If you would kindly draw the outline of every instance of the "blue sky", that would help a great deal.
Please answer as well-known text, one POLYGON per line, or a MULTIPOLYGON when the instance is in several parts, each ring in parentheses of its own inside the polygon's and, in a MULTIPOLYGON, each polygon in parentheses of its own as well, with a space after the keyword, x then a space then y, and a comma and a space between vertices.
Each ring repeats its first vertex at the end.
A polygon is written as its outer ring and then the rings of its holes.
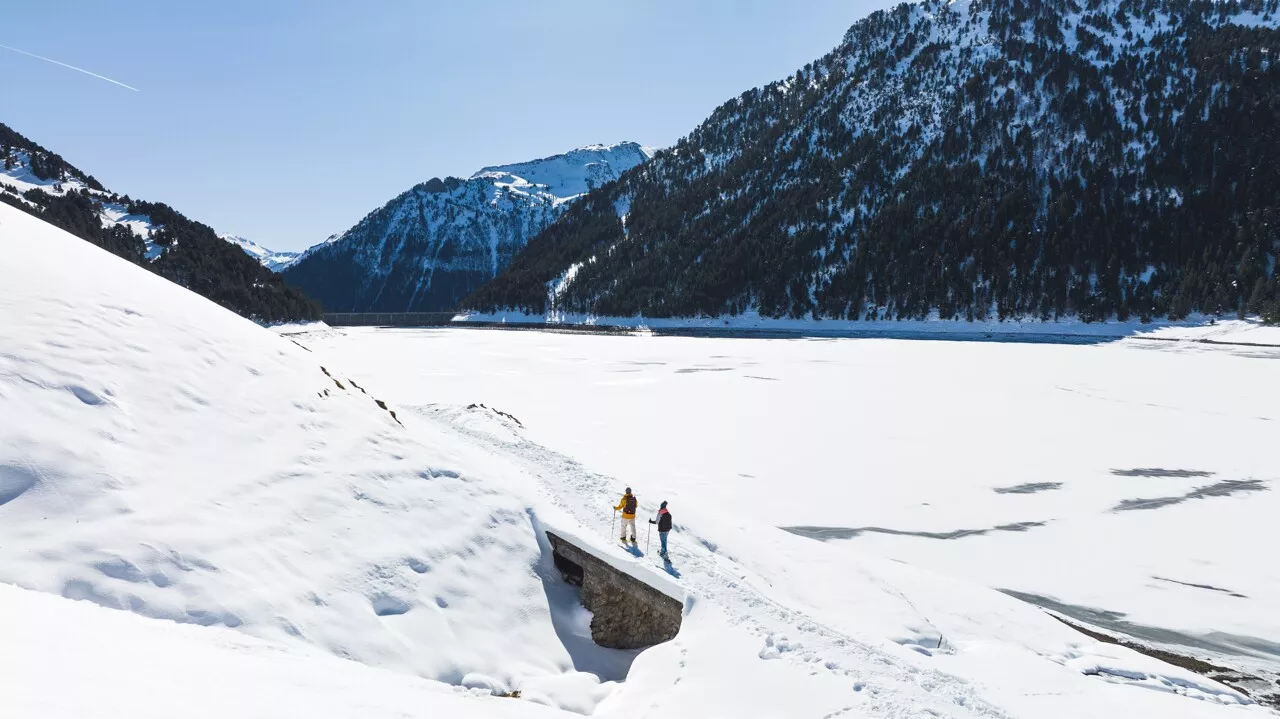
POLYGON ((14 3, 5 8, 3 43, 133 85, 139 92, 9 51, 0 49, 0 121, 53 150, 118 192, 166 203, 220 231, 244 235, 274 249, 300 249, 346 229, 389 198, 430 176, 468 175, 483 166, 532 159, 591 143, 633 140, 653 146, 667 146, 694 127, 721 102, 751 87, 785 76, 834 47, 849 25, 889 0, 552 0, 516 3, 389 0, 367 3, 314 0, 226 0, 184 3, 134 0, 86 3, 14 3))

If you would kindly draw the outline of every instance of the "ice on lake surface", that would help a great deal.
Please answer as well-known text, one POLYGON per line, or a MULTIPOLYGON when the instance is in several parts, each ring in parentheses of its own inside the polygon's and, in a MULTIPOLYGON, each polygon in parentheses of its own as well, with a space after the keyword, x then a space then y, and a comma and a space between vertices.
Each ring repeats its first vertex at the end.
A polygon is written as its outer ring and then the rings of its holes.
POLYGON ((1279 539, 1280 492, 1264 491, 1280 471, 1273 451, 1280 353, 1140 340, 1078 344, 899 340, 585 335, 448 329, 344 330, 318 344, 387 385, 384 391, 406 405, 483 402, 523 418, 529 438, 581 461, 589 469, 633 486, 646 507, 666 498, 691 523, 703 512, 728 518, 762 534, 781 526, 822 536, 841 551, 876 554, 1069 604, 1122 610, 1131 622, 1199 636, 1211 631, 1280 642, 1280 567, 1266 555, 1279 539), (1187 585, 1227 586, 1245 599, 1187 585))

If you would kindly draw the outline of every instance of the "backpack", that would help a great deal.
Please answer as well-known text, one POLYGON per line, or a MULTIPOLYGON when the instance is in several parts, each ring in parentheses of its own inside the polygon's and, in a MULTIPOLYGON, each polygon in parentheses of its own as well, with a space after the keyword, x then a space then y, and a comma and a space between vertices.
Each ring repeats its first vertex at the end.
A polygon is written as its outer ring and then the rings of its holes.
POLYGON ((633 495, 628 495, 623 499, 625 500, 623 512, 626 514, 635 514, 637 507, 637 498, 633 495))

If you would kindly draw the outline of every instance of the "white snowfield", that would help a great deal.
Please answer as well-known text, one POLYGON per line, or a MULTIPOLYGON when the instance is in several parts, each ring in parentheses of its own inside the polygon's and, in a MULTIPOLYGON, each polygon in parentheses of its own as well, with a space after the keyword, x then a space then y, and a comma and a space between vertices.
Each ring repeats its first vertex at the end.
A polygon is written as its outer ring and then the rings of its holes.
MULTIPOLYGON (((759 717, 1219 717, 1267 714, 1239 693, 1212 680, 1077 633, 1036 608, 978 584, 877 556, 867 541, 821 542, 773 527, 798 521, 894 524, 926 489, 964 520, 1028 509, 1046 494, 998 495, 984 507, 969 497, 979 473, 952 466, 947 481, 914 487, 904 466, 932 459, 961 466, 975 440, 997 455, 1000 401, 965 381, 954 401, 967 421, 940 433, 941 419, 909 415, 912 399, 890 416, 900 435, 891 459, 859 437, 877 437, 871 420, 850 412, 840 457, 849 474, 806 477, 804 454, 831 457, 798 437, 834 424, 793 413, 806 369, 791 355, 794 399, 761 409, 733 391, 755 381, 730 372, 696 372, 692 352, 733 352, 722 340, 696 348, 647 339, 453 331, 279 336, 6 205, 0 210, 0 438, 0 583, 0 649, 0 717, 448 716, 759 717), (551 566, 544 529, 571 534, 627 571, 685 594, 685 620, 676 640, 638 653, 602 649, 589 642, 589 616, 551 566), (617 492, 630 480, 648 512, 666 495, 676 514, 672 570, 621 550, 606 536, 617 492), (755 421, 773 430, 715 448, 736 412, 738 432, 755 421), (899 468, 874 487, 849 480, 862 463, 899 468), (672 359, 665 380, 640 366, 656 353, 672 359), (673 430, 691 435, 661 452, 649 441, 673 430), (530 388, 534 372, 546 372, 544 389, 530 388), (754 473, 725 458, 736 449, 754 473), (521 425, 472 401, 514 413, 521 425)), ((1239 507, 1269 494, 1199 499, 1144 515, 1159 518, 1202 505, 1239 507)), ((877 391, 912 390, 908 376, 879 367, 877 391)), ((1113 490, 1054 497, 1064 515, 1113 490)), ((1151 362, 1218 361, 1216 356, 1136 353, 1151 362)), ((1085 461, 1092 448, 1054 458, 1064 471, 1085 461)), ((1244 443, 1234 466, 1214 465, 1223 475, 1252 466, 1244 443)), ((943 347, 962 371, 975 371, 957 344, 943 347)), ((1242 358, 1218 370, 1252 380, 1242 358)), ((1099 462, 1129 457, 1103 443, 1099 462)), ((943 373, 936 369, 922 384, 937 390, 943 373)), ((1236 441, 1256 442, 1239 419, 1236 441)), ((1037 395, 1026 373, 1018 387, 1037 395)), ((949 569, 969 573, 975 558, 949 569)))

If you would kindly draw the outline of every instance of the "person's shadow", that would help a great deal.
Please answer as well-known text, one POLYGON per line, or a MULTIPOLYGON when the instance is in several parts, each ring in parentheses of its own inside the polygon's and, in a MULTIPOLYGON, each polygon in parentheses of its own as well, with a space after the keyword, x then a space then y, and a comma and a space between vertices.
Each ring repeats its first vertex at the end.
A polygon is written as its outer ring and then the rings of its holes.
POLYGON ((639 549, 638 544, 625 543, 621 546, 625 551, 635 557, 639 558, 644 556, 644 553, 639 549))

